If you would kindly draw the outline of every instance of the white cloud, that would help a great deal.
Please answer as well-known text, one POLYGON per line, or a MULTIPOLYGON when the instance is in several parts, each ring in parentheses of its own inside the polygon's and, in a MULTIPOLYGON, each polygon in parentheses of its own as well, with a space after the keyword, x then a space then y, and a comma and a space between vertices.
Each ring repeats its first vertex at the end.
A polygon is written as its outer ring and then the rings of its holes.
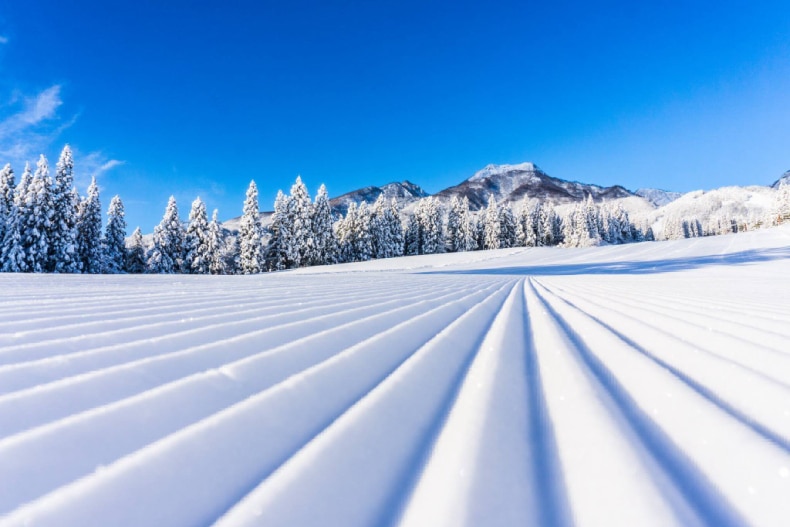
POLYGON ((124 161, 109 158, 107 155, 100 151, 94 151, 84 155, 74 149, 75 183, 79 189, 87 188, 92 177, 98 179, 112 169, 124 164, 124 161))
POLYGON ((51 144, 61 133, 75 122, 78 114, 65 121, 58 116, 58 110, 62 104, 60 85, 54 85, 32 96, 15 93, 5 106, 0 106, 0 163, 10 162, 18 166, 27 161, 34 160, 39 154, 47 151, 51 144))

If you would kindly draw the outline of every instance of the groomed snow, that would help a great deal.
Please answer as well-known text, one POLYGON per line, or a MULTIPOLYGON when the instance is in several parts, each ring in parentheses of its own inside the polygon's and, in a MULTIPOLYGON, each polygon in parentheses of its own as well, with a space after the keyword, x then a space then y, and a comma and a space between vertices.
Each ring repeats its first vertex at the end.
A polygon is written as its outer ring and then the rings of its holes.
POLYGON ((115 526, 273 525, 294 526, 447 525, 787 525, 790 506, 790 226, 729 236, 582 249, 537 248, 412 257, 252 276, 158 276, 0 275, 0 525, 115 526))

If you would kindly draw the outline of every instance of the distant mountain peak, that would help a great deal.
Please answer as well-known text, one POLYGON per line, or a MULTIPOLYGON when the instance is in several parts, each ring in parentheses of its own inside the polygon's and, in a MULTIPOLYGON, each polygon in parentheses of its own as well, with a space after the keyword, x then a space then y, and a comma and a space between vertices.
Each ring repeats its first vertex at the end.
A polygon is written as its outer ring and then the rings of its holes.
POLYGON ((476 172, 468 181, 479 181, 498 175, 504 174, 510 172, 539 172, 540 170, 533 162, 525 162, 518 164, 491 164, 487 165, 482 169, 476 172))
POLYGON ((650 188, 641 188, 636 190, 635 194, 647 200, 657 207, 661 207, 670 203, 681 197, 683 193, 674 192, 660 189, 650 188))
POLYGON ((775 182, 771 185, 772 188, 777 189, 782 186, 790 185, 790 170, 788 170, 775 182))

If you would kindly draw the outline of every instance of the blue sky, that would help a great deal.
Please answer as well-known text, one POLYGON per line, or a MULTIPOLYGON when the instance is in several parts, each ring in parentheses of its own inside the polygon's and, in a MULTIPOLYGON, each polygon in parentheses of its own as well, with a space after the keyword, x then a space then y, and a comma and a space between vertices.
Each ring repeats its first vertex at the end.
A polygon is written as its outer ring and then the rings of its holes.
POLYGON ((535 162, 553 176, 607 185, 650 186, 682 191, 736 184, 769 184, 790 167, 790 4, 786 1, 690 2, 580 2, 383 0, 377 1, 262 1, 144 0, 133 2, 2 0, 0 11, 0 162, 11 161, 20 174, 24 158, 34 161, 42 151, 54 162, 64 142, 75 148, 81 192, 92 174, 99 176, 104 208, 116 192, 125 201, 129 223, 149 232, 160 219, 170 193, 176 195, 183 217, 198 194, 225 219, 239 215, 249 179, 257 180, 263 209, 270 209, 277 189, 287 190, 300 173, 313 194, 323 181, 333 196, 366 185, 408 179, 433 192, 461 181, 488 163, 535 162))

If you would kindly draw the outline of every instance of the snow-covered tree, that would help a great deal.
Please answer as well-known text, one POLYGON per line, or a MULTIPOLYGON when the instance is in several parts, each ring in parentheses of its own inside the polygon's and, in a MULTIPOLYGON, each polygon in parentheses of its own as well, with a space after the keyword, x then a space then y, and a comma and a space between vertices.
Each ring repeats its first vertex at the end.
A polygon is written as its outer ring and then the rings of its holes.
POLYGON ((516 245, 520 247, 532 247, 537 245, 537 238, 535 220, 535 207, 530 204, 526 195, 516 218, 516 245))
POLYGON ((19 272, 25 269, 24 251, 22 247, 19 225, 21 216, 18 212, 18 206, 21 202, 21 198, 16 191, 13 171, 10 165, 6 165, 0 172, 0 217, 0 272, 19 272))
POLYGON ((271 234, 266 252, 267 267, 270 271, 286 269, 290 267, 290 261, 289 257, 292 251, 288 246, 289 240, 291 239, 290 230, 290 225, 288 222, 289 196, 286 196, 282 191, 278 191, 274 204, 274 211, 271 219, 270 230, 271 234))
POLYGON ((348 208, 346 216, 338 223, 338 227, 337 236, 340 249, 341 261, 345 262, 366 261, 372 259, 372 246, 370 232, 371 214, 366 202, 362 202, 358 207, 356 203, 351 203, 348 208))
POLYGON ((489 197, 487 208, 485 209, 484 224, 484 249, 496 249, 500 248, 500 242, 501 230, 499 209, 492 193, 489 197))
POLYGON ((457 196, 453 195, 450 202, 447 219, 446 238, 447 252, 460 252, 465 250, 465 243, 462 232, 462 225, 464 213, 462 209, 462 202, 457 196))
POLYGON ((46 269, 51 272, 66 273, 74 273, 80 271, 79 249, 77 239, 77 226, 79 203, 75 198, 73 175, 73 159, 70 147, 66 145, 63 149, 57 162, 52 194, 53 209, 52 222, 49 234, 51 242, 49 248, 49 261, 46 269))
POLYGON ((208 224, 207 235, 207 246, 208 272, 215 275, 230 274, 226 261, 225 248, 226 244, 223 232, 218 220, 218 211, 214 209, 211 222, 208 224))
POLYGON ((146 272, 146 252, 140 228, 138 226, 132 233, 130 246, 128 250, 126 264, 125 268, 128 273, 138 274, 146 272))
POLYGON ((263 269, 263 232, 260 224, 259 217, 258 191, 255 182, 251 181, 247 191, 243 209, 243 214, 240 222, 239 233, 240 255, 240 264, 242 274, 251 274, 260 273, 263 269))
POLYGON ((147 255, 147 270, 152 273, 169 274, 181 272, 183 264, 184 242, 185 233, 178 214, 176 199, 171 195, 161 222, 155 227, 153 235, 153 244, 147 255))
MULTIPOLYGON (((48 235, 52 224, 53 207, 52 198, 52 180, 49 175, 48 163, 44 155, 40 155, 35 174, 29 180, 23 173, 23 184, 20 191, 24 193, 24 206, 18 208, 21 220, 19 226, 20 237, 25 256, 25 270, 31 272, 45 272, 49 259, 49 250, 50 240, 48 235), (28 179, 29 184, 24 180, 28 179)), ((26 173, 30 168, 26 166, 26 173)))
POLYGON ((334 234, 333 227, 334 222, 326 186, 322 184, 316 196, 312 211, 312 216, 311 220, 313 245, 310 260, 310 265, 318 265, 331 264, 336 262, 338 257, 337 252, 337 241, 334 234))
POLYGON ((313 249, 312 210, 312 204, 306 187, 298 175, 295 182, 291 189, 288 204, 287 215, 289 226, 288 232, 290 237, 287 244, 290 249, 290 258, 293 267, 300 267, 308 264, 313 253, 313 249))
POLYGON ((82 272, 88 274, 97 274, 102 272, 103 266, 101 235, 101 207, 98 187, 94 177, 88 189, 86 198, 82 200, 79 207, 76 226, 77 232, 78 258, 82 272))
POLYGON ((407 226, 404 233, 404 255, 416 255, 420 254, 420 248, 422 244, 420 224, 415 215, 416 214, 411 213, 407 221, 407 226))
POLYGON ((418 254, 433 254, 443 252, 445 248, 444 234, 442 223, 442 211, 438 199, 431 197, 427 197, 420 200, 415 208, 413 218, 416 223, 416 240, 418 254))
POLYGON ((127 224, 126 224, 124 207, 120 197, 117 195, 112 198, 109 206, 107 214, 108 219, 105 231, 104 244, 104 271, 111 274, 122 273, 126 268, 127 254, 125 242, 127 224))
POLYGON ((198 196, 192 204, 189 217, 189 221, 185 237, 185 246, 184 271, 188 273, 199 274, 208 274, 211 260, 210 256, 209 239, 209 226, 206 209, 204 202, 198 196))
POLYGON ((398 204, 394 197, 390 201, 389 206, 384 209, 382 223, 384 224, 385 238, 386 239, 384 255, 385 258, 402 256, 404 252, 404 237, 403 228, 400 217, 400 212, 398 204))
POLYGON ((0 171, 0 270, 3 266, 2 253, 2 243, 5 235, 6 227, 11 221, 12 214, 15 214, 13 198, 14 197, 15 183, 13 170, 10 164, 6 164, 0 171))
POLYGON ((516 237, 517 231, 516 220, 511 208, 507 203, 503 203, 499 208, 500 238, 500 247, 505 248, 515 247, 516 243, 516 237))
POLYGON ((459 228, 460 226, 460 242, 462 243, 463 251, 473 251, 478 249, 478 235, 477 220, 475 216, 471 213, 469 203, 468 197, 465 196, 461 201, 461 208, 462 213, 459 228))

